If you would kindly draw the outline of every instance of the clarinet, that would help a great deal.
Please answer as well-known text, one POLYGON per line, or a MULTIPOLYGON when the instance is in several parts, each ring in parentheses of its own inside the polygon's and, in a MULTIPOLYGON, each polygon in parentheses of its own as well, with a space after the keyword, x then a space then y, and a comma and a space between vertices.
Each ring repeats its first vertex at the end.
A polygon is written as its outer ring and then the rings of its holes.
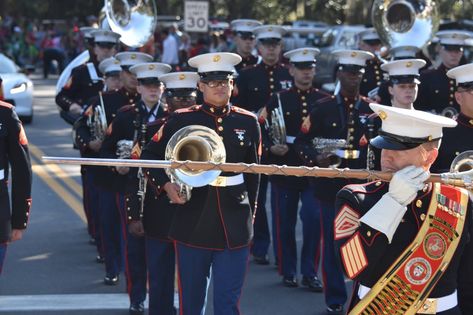
MULTIPOLYGON (((140 167, 138 170, 137 176, 138 180, 138 194, 140 201, 140 218, 144 217, 143 216, 144 208, 145 197, 147 188, 147 179, 144 173, 142 168, 140 167)), ((139 146, 140 144, 141 149, 143 149, 146 144, 146 140, 147 124, 143 121, 142 121, 140 133, 139 146)))

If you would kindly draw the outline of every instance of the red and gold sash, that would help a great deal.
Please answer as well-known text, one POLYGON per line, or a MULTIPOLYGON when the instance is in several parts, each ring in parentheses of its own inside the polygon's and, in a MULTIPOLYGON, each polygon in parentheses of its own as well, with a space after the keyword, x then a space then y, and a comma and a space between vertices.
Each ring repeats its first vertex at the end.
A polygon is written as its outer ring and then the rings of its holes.
POLYGON ((429 309, 430 305, 426 301, 430 293, 448 266, 460 241, 464 225, 468 202, 468 192, 464 189, 435 183, 432 196, 426 218, 414 240, 396 261, 378 281, 364 298, 350 311, 349 315, 366 314, 413 314, 429 309))

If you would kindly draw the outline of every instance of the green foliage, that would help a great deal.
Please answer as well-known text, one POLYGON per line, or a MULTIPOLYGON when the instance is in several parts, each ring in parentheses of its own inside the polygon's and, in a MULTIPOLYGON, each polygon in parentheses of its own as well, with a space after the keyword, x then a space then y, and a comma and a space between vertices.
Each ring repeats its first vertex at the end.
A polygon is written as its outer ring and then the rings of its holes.
MULTIPOLYGON (((300 19, 307 19, 323 21, 332 24, 340 23, 363 24, 370 23, 369 18, 372 1, 362 0, 209 0, 210 6, 210 16, 232 19, 241 18, 253 18, 261 20, 267 23, 282 23, 286 21, 300 19)), ((0 0, 0 12, 16 16, 44 19, 69 19, 75 17, 83 20, 88 15, 97 15, 104 4, 101 0, 0 0)), ((463 18, 471 18, 473 14, 473 1, 467 0, 454 1, 448 0, 437 0, 437 4, 442 18, 456 19, 463 18)), ((154 0, 157 5, 159 15, 183 15, 183 8, 184 0, 154 0)))

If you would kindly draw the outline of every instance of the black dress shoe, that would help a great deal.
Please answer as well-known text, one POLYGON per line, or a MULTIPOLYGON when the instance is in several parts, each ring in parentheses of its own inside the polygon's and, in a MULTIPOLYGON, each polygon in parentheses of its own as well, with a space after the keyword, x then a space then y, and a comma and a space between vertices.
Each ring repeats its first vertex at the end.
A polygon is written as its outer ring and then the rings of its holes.
POLYGON ((312 277, 308 277, 304 276, 302 279, 302 285, 307 287, 312 291, 317 292, 321 292, 323 291, 323 287, 321 282, 316 276, 312 277))
POLYGON ((333 304, 327 307, 327 314, 334 314, 339 315, 344 314, 344 309, 343 305, 339 304, 333 304))
POLYGON ((131 303, 130 307, 129 308, 129 314, 132 315, 143 315, 144 313, 144 303, 142 302, 138 303, 131 303))
POLYGON ((104 284, 109 285, 117 285, 119 281, 119 276, 117 275, 113 276, 113 275, 108 276, 108 275, 104 277, 104 284))
POLYGON ((294 277, 292 276, 286 277, 287 276, 283 277, 283 285, 287 287, 298 287, 297 279, 294 277))
POLYGON ((269 265, 269 263, 270 263, 268 258, 267 255, 261 256, 259 256, 253 255, 253 259, 256 264, 263 265, 269 265))

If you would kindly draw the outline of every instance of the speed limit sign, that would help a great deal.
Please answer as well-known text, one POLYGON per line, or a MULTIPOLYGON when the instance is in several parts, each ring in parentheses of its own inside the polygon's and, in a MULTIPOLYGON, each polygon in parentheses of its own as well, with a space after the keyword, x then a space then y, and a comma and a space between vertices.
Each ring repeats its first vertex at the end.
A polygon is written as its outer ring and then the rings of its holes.
POLYGON ((208 30, 209 3, 206 1, 185 1, 185 32, 207 32, 208 30))

